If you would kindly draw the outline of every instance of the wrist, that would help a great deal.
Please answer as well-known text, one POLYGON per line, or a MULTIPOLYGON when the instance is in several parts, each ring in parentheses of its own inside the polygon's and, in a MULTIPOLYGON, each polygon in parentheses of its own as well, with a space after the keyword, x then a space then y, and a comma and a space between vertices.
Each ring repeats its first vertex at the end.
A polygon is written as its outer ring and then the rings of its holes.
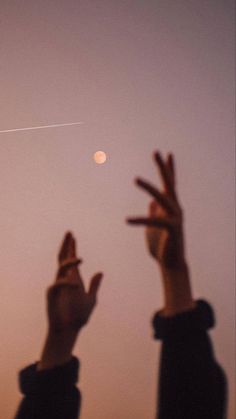
POLYGON ((77 332, 73 331, 59 332, 56 333, 52 331, 48 331, 44 345, 41 357, 37 367, 38 370, 48 369, 65 364, 71 360, 72 356, 73 349, 77 338, 77 332))
POLYGON ((158 262, 159 268, 160 266, 161 271, 175 274, 178 272, 182 272, 183 273, 187 271, 188 269, 188 264, 184 256, 182 256, 178 258, 175 258, 175 261, 171 263, 167 264, 169 263, 158 262))
POLYGON ((190 310, 195 307, 195 302, 192 296, 191 284, 190 279, 189 270, 186 262, 180 266, 176 269, 169 269, 161 265, 161 272, 163 280, 164 302, 164 308, 162 312, 162 316, 172 316, 182 312, 190 310))

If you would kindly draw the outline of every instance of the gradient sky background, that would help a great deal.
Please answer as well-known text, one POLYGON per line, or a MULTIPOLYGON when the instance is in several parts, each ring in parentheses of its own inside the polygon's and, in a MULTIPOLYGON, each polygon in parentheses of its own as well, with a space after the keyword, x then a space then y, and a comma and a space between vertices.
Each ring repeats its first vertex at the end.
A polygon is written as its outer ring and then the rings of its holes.
POLYGON ((28 363, 38 359, 46 330, 45 290, 54 278, 57 251, 65 230, 71 229, 78 239, 78 248, 84 260, 82 271, 86 281, 96 271, 103 270, 105 275, 99 298, 99 304, 89 325, 80 336, 75 352, 81 359, 80 387, 83 394, 82 419, 153 419, 156 401, 156 378, 160 345, 152 339, 150 320, 153 314, 163 303, 159 271, 146 252, 143 229, 126 226, 125 216, 145 214, 149 198, 132 184, 137 174, 160 184, 151 156, 153 150, 172 151, 176 156, 179 196, 185 210, 187 253, 195 298, 203 297, 212 303, 216 311, 217 327, 211 332, 217 357, 226 371, 229 381, 229 419, 234 419, 234 357, 235 353, 234 320, 234 124, 234 2, 229 0, 174 1, 166 0, 106 0, 14 1, 2 0, 0 4, 0 70, 1 98, 0 129, 78 121, 85 121, 82 126, 4 134, 0 134, 0 221, 1 273, 0 292, 1 310, 0 393, 2 418, 11 419, 21 398, 17 383, 17 371, 28 363), (108 163, 98 166, 92 160, 93 152, 102 149, 108 154, 108 163))

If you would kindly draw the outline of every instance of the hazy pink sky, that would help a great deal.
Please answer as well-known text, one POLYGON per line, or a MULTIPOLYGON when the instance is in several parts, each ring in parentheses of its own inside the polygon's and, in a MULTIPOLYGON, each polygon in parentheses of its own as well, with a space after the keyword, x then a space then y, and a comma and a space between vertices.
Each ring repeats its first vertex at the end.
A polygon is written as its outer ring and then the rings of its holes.
POLYGON ((96 270, 103 270, 105 275, 98 306, 89 326, 81 334, 75 352, 81 359, 80 387, 83 394, 82 419, 153 419, 156 401, 156 378, 160 344, 153 340, 150 318, 163 304, 159 272, 146 252, 143 229, 128 227, 124 221, 127 215, 145 214, 149 198, 133 185, 133 178, 138 174, 160 184, 151 156, 152 150, 171 151, 176 155, 179 195, 185 211, 187 252, 195 298, 203 297, 212 303, 216 311, 217 327, 211 332, 217 357, 229 376, 229 419, 234 419, 235 342, 234 335, 235 304, 234 289, 234 58, 234 2, 229 0, 176 1, 164 0, 87 0, 27 1, 1 1, 0 44, 1 63, 0 68, 1 98, 0 130, 21 127, 78 121, 84 121, 84 125, 35 131, 0 134, 0 223, 1 271, 0 292, 1 297, 0 416, 5 419, 12 418, 21 397, 17 386, 17 370, 39 358, 46 328, 44 291, 54 278, 57 251, 64 231, 70 229, 77 235, 79 251, 85 262, 82 269, 86 281, 96 270), (92 161, 93 152, 104 149, 108 156, 107 163, 99 166, 92 161))

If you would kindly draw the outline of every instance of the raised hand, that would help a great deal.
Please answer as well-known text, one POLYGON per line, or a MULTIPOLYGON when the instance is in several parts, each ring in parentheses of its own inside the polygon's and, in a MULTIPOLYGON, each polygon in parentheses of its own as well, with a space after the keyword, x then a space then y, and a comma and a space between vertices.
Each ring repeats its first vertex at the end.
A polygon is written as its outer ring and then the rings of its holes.
POLYGON ((177 197, 175 185, 176 181, 175 176, 174 158, 172 154, 169 154, 165 162, 159 152, 154 152, 154 158, 160 172, 163 184, 163 190, 160 191, 148 182, 140 178, 136 179, 136 184, 150 194, 155 199, 150 202, 148 217, 142 217, 128 218, 128 223, 135 225, 146 225, 146 235, 149 252, 159 263, 163 268, 172 269, 181 269, 185 264, 183 228, 183 213, 177 197))
POLYGON ((88 321, 96 304, 97 294, 102 278, 102 273, 95 274, 91 279, 88 291, 86 291, 84 284, 79 271, 78 266, 82 261, 76 257, 76 243, 72 233, 67 233, 63 241, 58 258, 59 265, 55 283, 48 289, 47 298, 48 321, 49 323, 48 332, 43 349, 41 359, 37 366, 38 370, 54 368, 54 366, 61 365, 67 362, 71 359, 72 353, 78 334, 81 329, 88 321))
POLYGON ((55 284, 50 287, 48 291, 48 306, 49 326, 50 330, 56 331, 71 330, 77 331, 86 324, 95 306, 98 289, 103 275, 100 273, 95 274, 91 280, 88 292, 85 289, 84 284, 79 271, 78 266, 81 262, 81 259, 78 259, 76 253, 76 243, 72 233, 67 233, 63 241, 58 258, 59 266, 55 284))

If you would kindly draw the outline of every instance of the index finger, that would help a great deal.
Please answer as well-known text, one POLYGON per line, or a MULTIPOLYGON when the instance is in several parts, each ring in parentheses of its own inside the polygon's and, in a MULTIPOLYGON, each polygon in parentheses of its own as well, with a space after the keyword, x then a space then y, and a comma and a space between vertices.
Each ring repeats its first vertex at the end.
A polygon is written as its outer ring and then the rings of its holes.
POLYGON ((153 186, 153 185, 146 181, 140 178, 136 178, 136 184, 140 187, 147 191, 150 195, 154 197, 161 207, 167 211, 167 213, 171 214, 175 214, 177 211, 176 206, 176 202, 174 201, 169 197, 159 192, 159 190, 153 186))
POLYGON ((171 169, 168 163, 167 165, 162 158, 161 154, 158 151, 154 153, 154 157, 155 161, 157 164, 161 174, 161 176, 163 180, 165 191, 171 195, 172 197, 176 199, 175 187, 174 183, 174 179, 171 169))
POLYGON ((80 282, 83 287, 83 281, 79 269, 78 265, 83 261, 77 258, 76 251, 76 243, 72 233, 68 232, 65 236, 58 256, 59 266, 58 272, 56 276, 57 280, 62 277, 67 277, 68 280, 75 280, 80 282))
POLYGON ((57 275, 56 278, 61 278, 66 276, 68 270, 74 267, 76 267, 83 262, 81 261, 83 260, 76 258, 72 259, 69 259, 62 262, 58 269, 57 275))
MULTIPOLYGON (((76 241, 73 235, 71 235, 68 245, 68 254, 69 258, 76 259, 77 259, 76 242, 76 241)), ((73 265, 71 268, 71 273, 74 279, 76 279, 82 282, 82 278, 80 272, 78 264, 77 265, 73 265)), ((80 259, 79 259, 81 264, 82 260, 80 259)))
POLYGON ((70 241, 72 237, 72 233, 71 232, 67 232, 64 237, 60 250, 58 255, 58 259, 59 263, 62 263, 66 258, 67 260, 69 256, 68 251, 69 253, 69 247, 70 241))
POLYGON ((69 239, 68 246, 68 256, 71 258, 76 258, 76 242, 74 237, 71 233, 70 241, 69 239))

